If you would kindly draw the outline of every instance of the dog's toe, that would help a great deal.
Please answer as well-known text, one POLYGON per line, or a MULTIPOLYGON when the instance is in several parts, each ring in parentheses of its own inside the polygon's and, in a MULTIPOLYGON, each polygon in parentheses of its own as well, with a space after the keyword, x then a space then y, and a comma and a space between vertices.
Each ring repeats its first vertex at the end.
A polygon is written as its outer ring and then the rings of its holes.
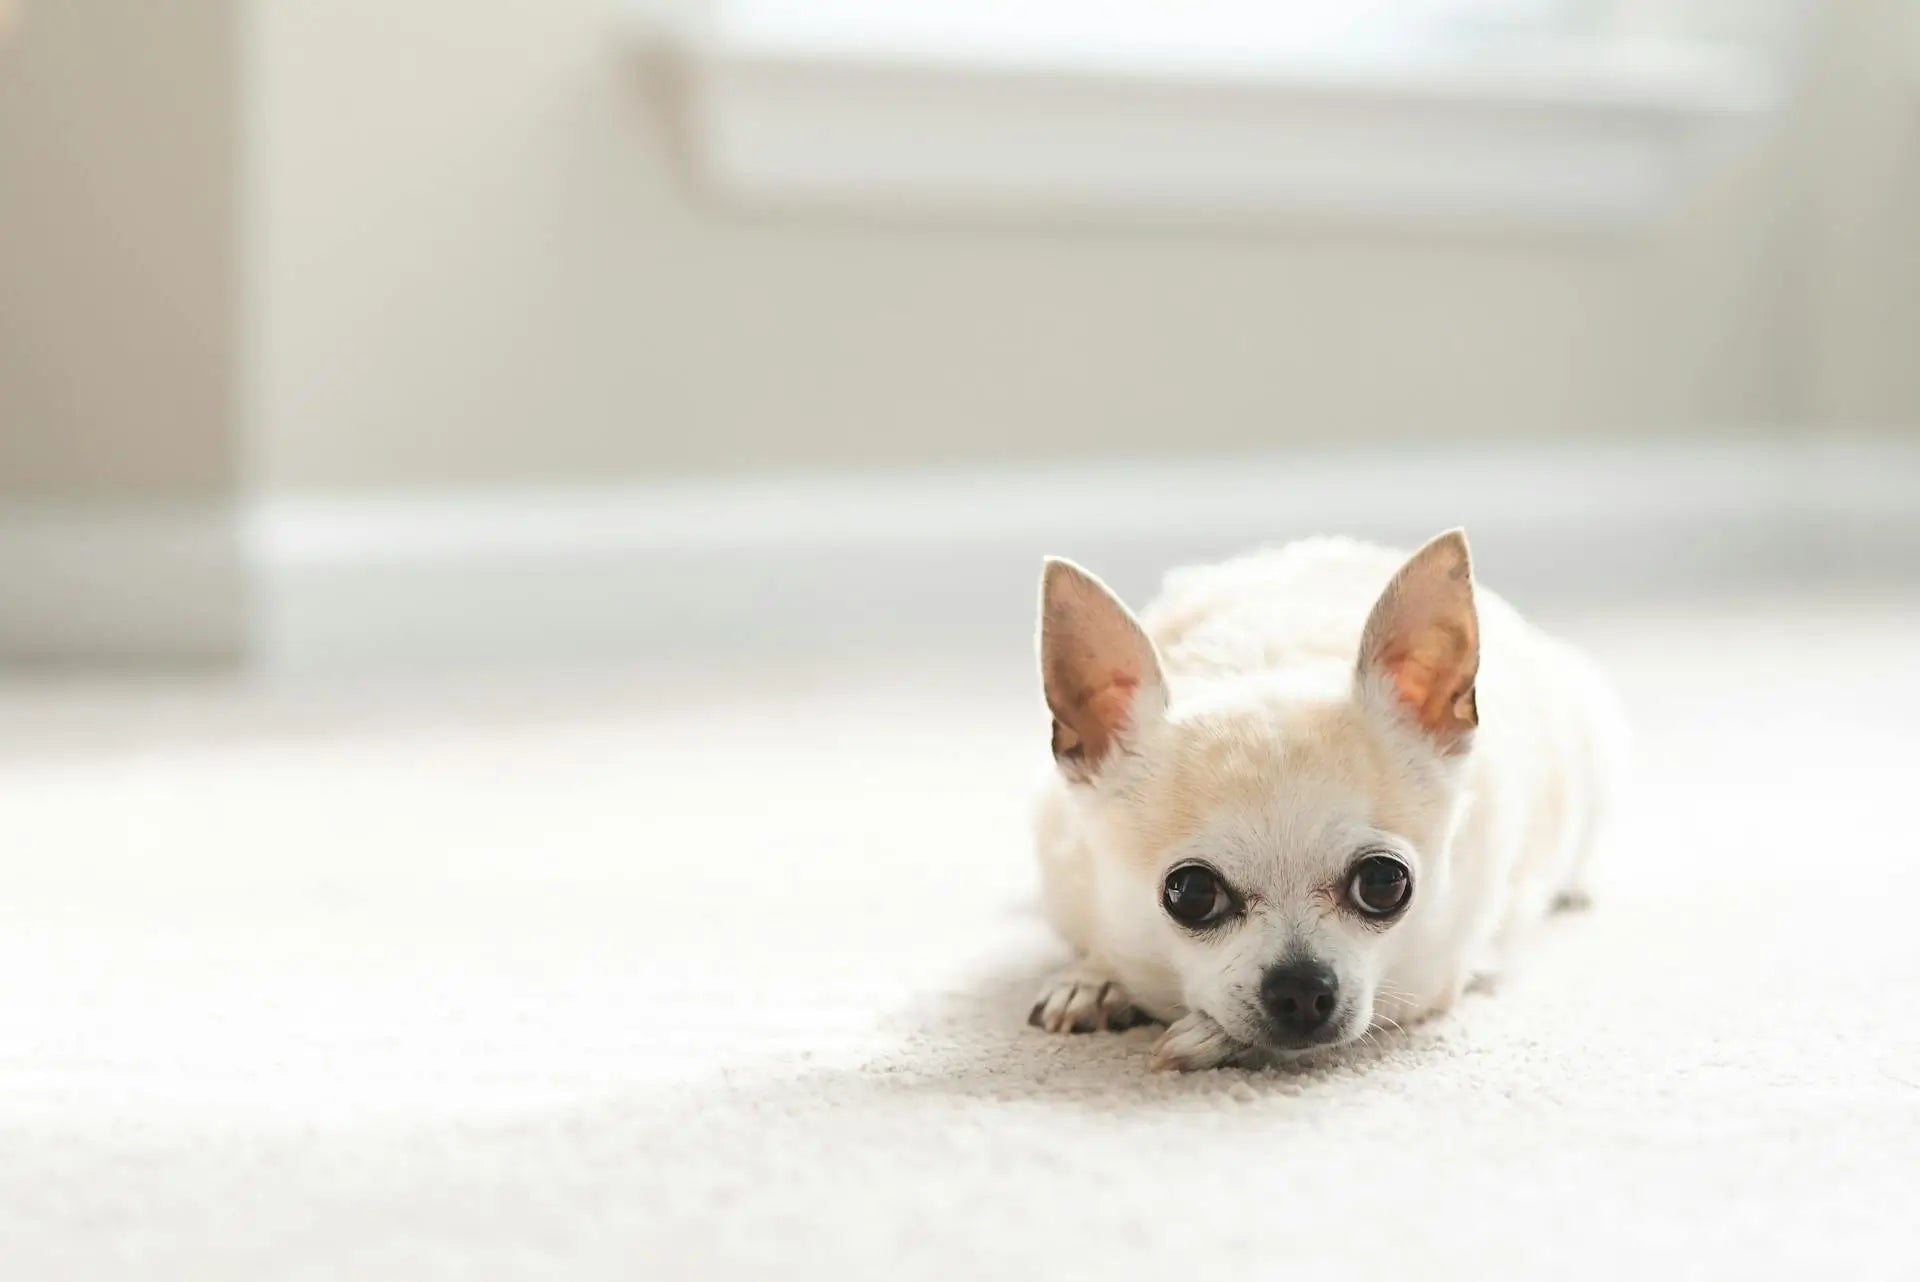
POLYGON ((1029 1014, 1028 1023, 1051 1033, 1087 1033, 1099 1031, 1121 1031, 1145 1021, 1145 1017, 1135 1008, 1119 983, 1090 970, 1076 965, 1049 980, 1029 1014))
POLYGON ((1234 1039, 1212 1018, 1200 1012, 1192 1012, 1171 1025, 1153 1046, 1151 1065, 1157 1070, 1185 1072, 1216 1068, 1236 1063, 1248 1053, 1246 1047, 1234 1039))

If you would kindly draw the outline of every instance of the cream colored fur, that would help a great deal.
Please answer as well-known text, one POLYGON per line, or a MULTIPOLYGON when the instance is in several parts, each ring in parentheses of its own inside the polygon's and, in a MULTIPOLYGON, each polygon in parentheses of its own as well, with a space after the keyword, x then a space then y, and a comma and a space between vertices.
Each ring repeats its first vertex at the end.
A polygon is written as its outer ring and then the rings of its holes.
POLYGON ((1400 603, 1375 604, 1406 558, 1377 546, 1322 538, 1172 575, 1139 624, 1089 574, 1053 561, 1043 587, 1042 664, 1062 762, 1040 802, 1035 833, 1047 914, 1077 958, 1042 990, 1032 1018, 1051 1032, 1124 1026, 1140 1016, 1170 1023, 1155 1052, 1156 1065, 1186 1070, 1278 1054, 1259 997, 1263 973, 1290 957, 1311 957, 1338 974, 1338 1042, 1447 1010, 1472 979, 1496 972, 1529 928, 1558 904, 1582 897, 1582 873, 1605 820, 1622 737, 1613 699, 1585 658, 1531 626, 1499 598, 1468 582, 1465 540, 1456 533, 1431 543, 1395 584, 1400 603), (1419 640, 1384 635, 1428 624, 1478 642, 1459 658, 1464 701, 1436 700, 1428 722, 1406 695, 1409 669, 1362 656, 1363 642, 1397 656, 1418 651, 1419 640), (1247 902, 1233 921, 1199 935, 1174 922, 1160 901, 1168 870, 1195 858, 1218 870, 1247 902), (1402 917, 1382 929, 1339 899, 1357 854, 1384 849, 1412 869, 1414 893, 1402 917), (1441 577, 1450 556, 1456 584, 1441 577))

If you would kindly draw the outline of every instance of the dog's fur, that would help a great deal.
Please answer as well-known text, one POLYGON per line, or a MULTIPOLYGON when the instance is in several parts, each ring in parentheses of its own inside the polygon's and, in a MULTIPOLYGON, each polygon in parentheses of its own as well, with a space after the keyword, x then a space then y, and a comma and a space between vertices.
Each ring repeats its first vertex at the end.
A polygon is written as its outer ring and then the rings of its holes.
POLYGON ((1298 1054, 1447 1010, 1472 980, 1495 971, 1518 936, 1555 906, 1583 898, 1585 865, 1605 819, 1621 741, 1615 703, 1591 666, 1473 583, 1465 535, 1454 530, 1408 558, 1348 540, 1317 539, 1173 575, 1142 623, 1096 578, 1064 560, 1048 561, 1042 581, 1040 654, 1057 768, 1039 806, 1036 840, 1047 914, 1078 956, 1042 989, 1031 1022, 1055 1033, 1124 1027, 1146 1018, 1171 1024, 1153 1050, 1157 1067, 1192 1069, 1298 1054), (1307 964, 1336 979, 1333 1011, 1311 1037, 1276 1023, 1268 981, 1277 968, 1307 964), (1199 931, 1175 921, 1161 899, 1169 871, 1196 861, 1219 875, 1237 910, 1199 931), (1357 860, 1372 853, 1400 860, 1412 874, 1411 900, 1389 923, 1367 918, 1348 894, 1357 860))

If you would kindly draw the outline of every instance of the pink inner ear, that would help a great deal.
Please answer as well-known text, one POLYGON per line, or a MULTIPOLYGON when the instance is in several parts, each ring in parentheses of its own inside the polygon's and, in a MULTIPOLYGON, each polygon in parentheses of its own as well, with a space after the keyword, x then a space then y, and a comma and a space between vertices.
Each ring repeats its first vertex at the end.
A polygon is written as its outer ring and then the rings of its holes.
POLYGON ((1382 656, 1382 666, 1392 680, 1398 698, 1423 728, 1446 744, 1455 743, 1478 723, 1470 702, 1463 707, 1462 700, 1473 686, 1471 639, 1452 630, 1436 626, 1413 644, 1382 656))
POLYGON ((1389 670, 1401 701, 1425 720, 1424 711, 1429 704, 1436 677, 1434 670, 1416 657, 1410 656, 1387 659, 1389 670))
POLYGON ((1090 693, 1087 702, 1088 713, 1092 719, 1110 732, 1117 731, 1126 720, 1140 684, 1138 677, 1127 673, 1115 672, 1107 686, 1090 693))
POLYGON ((1085 757, 1092 762, 1103 760, 1112 746, 1113 739, 1127 722, 1140 682, 1135 675, 1117 672, 1111 675, 1108 684, 1085 692, 1080 701, 1080 714, 1073 728, 1083 741, 1085 757))

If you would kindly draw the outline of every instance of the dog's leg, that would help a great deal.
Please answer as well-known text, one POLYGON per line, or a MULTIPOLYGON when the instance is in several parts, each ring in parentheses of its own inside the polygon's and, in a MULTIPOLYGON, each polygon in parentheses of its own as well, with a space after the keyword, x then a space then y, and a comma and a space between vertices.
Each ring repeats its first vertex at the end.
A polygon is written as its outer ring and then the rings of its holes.
POLYGON ((1211 1017, 1201 1012, 1192 1012, 1173 1023, 1154 1045, 1151 1066, 1158 1070, 1189 1071, 1215 1068, 1247 1062, 1256 1052, 1234 1039, 1211 1017))
POLYGON ((1134 1006, 1122 985, 1101 967, 1083 958, 1051 976, 1043 985, 1028 1018, 1029 1024, 1051 1033, 1085 1033, 1099 1031, 1121 1031, 1151 1020, 1134 1006))

